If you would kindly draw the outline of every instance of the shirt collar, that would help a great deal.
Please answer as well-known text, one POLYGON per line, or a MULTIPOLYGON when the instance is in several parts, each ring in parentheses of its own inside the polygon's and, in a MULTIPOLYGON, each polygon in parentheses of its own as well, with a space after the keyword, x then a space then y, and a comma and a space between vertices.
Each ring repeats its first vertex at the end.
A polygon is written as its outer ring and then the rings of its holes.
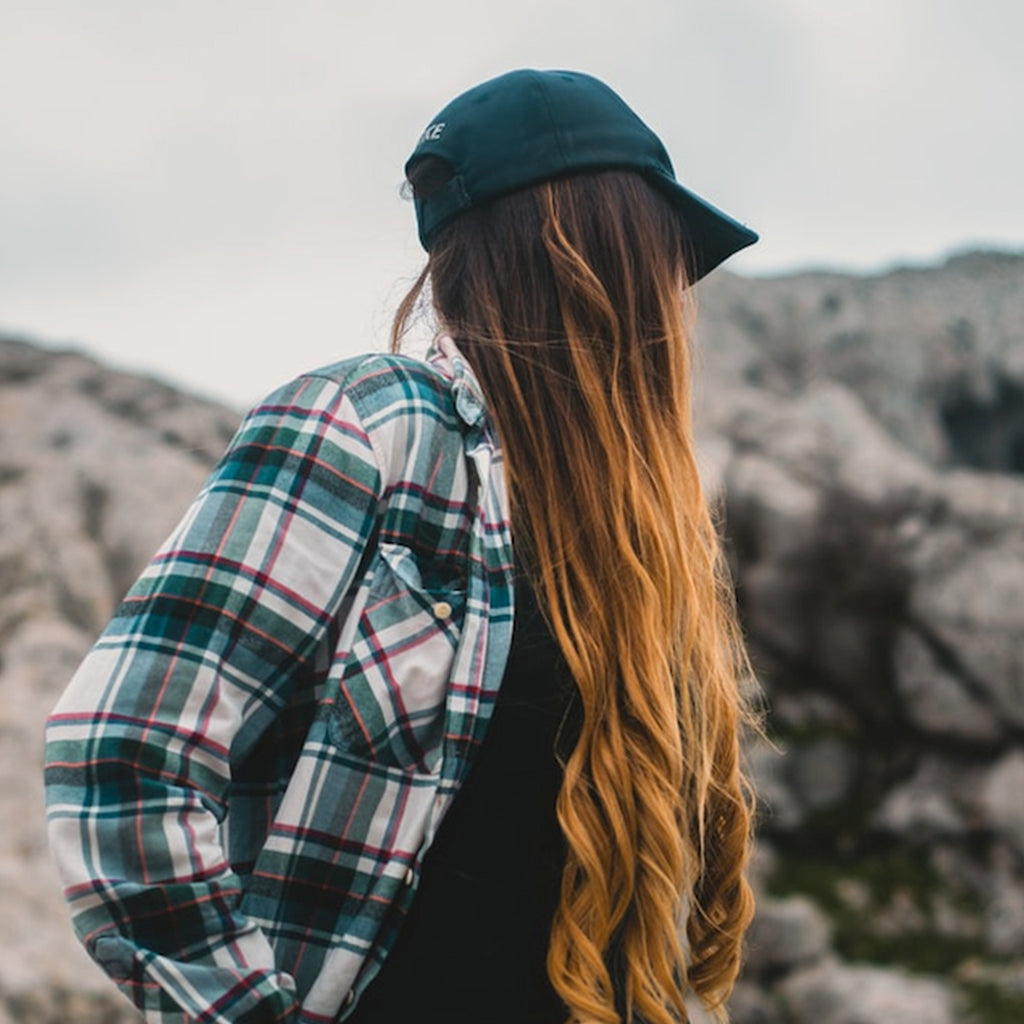
POLYGON ((486 405, 481 388, 468 362, 457 347, 453 339, 443 335, 435 339, 428 354, 429 361, 452 381, 451 388, 457 414, 469 427, 479 427, 486 414, 486 405))

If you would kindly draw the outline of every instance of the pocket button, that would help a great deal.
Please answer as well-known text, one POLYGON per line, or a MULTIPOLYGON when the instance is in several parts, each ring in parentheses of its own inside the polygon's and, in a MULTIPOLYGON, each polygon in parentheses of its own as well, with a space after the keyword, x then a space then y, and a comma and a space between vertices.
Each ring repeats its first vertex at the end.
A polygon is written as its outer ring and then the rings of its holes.
POLYGON ((446 601, 439 601, 433 605, 433 613, 440 619, 447 619, 452 613, 452 606, 446 601))

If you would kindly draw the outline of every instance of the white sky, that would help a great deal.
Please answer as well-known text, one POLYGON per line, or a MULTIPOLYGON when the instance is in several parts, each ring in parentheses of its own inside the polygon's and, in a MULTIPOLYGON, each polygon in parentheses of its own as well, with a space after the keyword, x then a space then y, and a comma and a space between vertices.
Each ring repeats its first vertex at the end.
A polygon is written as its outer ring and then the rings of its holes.
POLYGON ((566 67, 592 72, 619 91, 665 140, 682 181, 762 233, 762 242, 729 264, 740 273, 760 274, 810 266, 874 269, 899 261, 929 261, 972 244, 1024 250, 1024 2, 1020 0, 593 0, 367 0, 0 0, 0 328, 85 348, 116 364, 148 371, 242 407, 301 370, 385 343, 390 311, 421 263, 411 206, 397 197, 402 165, 421 129, 454 93, 515 66, 566 67))

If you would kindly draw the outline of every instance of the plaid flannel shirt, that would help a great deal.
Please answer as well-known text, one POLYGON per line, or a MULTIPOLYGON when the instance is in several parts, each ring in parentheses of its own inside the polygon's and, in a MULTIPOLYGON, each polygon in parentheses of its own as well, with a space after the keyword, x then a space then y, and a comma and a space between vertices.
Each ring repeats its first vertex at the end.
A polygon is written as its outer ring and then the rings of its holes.
POLYGON ((433 365, 399 356, 364 356, 300 377, 251 411, 191 508, 129 593, 55 708, 47 725, 47 795, 50 836, 77 932, 90 953, 152 1022, 321 1023, 342 1018, 380 967, 414 894, 421 861, 485 731, 510 647, 513 607, 511 539, 500 454, 477 384, 452 343, 443 341, 433 365))

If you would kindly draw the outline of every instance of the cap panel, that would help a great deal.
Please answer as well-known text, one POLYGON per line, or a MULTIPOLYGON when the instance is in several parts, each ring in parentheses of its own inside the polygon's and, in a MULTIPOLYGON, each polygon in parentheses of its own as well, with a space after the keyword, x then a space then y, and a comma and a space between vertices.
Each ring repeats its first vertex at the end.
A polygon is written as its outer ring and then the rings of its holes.
POLYGON ((500 155, 515 151, 534 136, 552 130, 551 121, 544 108, 541 83, 537 81, 537 72, 517 71, 483 83, 457 96, 434 119, 422 135, 406 166, 427 155, 438 155, 452 161, 461 173, 471 172, 470 177, 479 176, 484 169, 494 166, 500 155))
POLYGON ((672 174, 672 166, 667 153, 656 135, 613 89, 591 76, 569 72, 549 73, 546 83, 552 110, 552 119, 556 123, 565 156, 565 170, 595 166, 600 162, 609 162, 615 166, 659 167, 672 174))

